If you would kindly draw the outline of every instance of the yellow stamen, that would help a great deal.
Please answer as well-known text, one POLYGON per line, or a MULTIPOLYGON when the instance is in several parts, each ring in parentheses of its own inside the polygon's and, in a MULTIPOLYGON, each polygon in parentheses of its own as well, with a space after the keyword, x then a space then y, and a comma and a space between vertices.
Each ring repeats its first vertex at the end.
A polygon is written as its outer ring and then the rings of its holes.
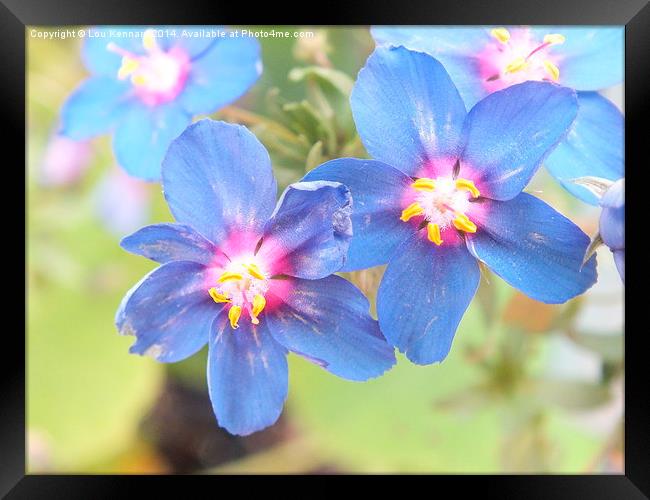
POLYGON ((564 35, 558 34, 548 34, 544 36, 543 41, 546 45, 546 43, 551 44, 560 44, 564 43, 566 39, 564 35))
POLYGON ((491 30, 490 34, 500 42, 504 44, 508 42, 510 38, 510 34, 508 30, 506 28, 500 27, 501 28, 496 28, 491 30))
POLYGON ((229 281, 238 281, 244 278, 241 274, 228 271, 226 271, 219 277, 217 281, 220 283, 223 283, 229 281))
POLYGON ((230 319, 230 324, 233 329, 237 329, 238 327, 238 321, 241 315, 242 310, 241 306, 232 306, 229 311, 228 313, 229 321, 230 319))
POLYGON ((154 50, 158 46, 155 38, 155 32, 151 29, 147 29, 143 35, 143 47, 148 51, 154 50))
POLYGON ((458 213, 456 218, 453 221, 453 225, 459 230, 471 233, 475 233, 478 227, 464 214, 458 213))
POLYGON ((401 215, 400 220, 406 222, 415 216, 423 214, 424 210, 417 202, 414 202, 405 209, 403 210, 401 215))
POLYGON ((435 188, 435 180, 428 178, 420 178, 411 184, 412 188, 417 190, 424 191, 433 191, 435 188))
POLYGON ((462 189, 466 190, 470 192, 474 198, 478 198, 480 196, 480 192, 472 181, 467 179, 462 178, 458 178, 455 183, 457 189, 462 189))
POLYGON ((259 324, 258 316, 262 312, 266 305, 266 301, 264 296, 258 294, 254 296, 253 303, 253 308, 251 312, 251 320, 253 324, 259 324))
POLYGON ((232 302, 226 294, 219 293, 216 289, 217 288, 210 288, 209 291, 210 296, 212 297, 215 302, 220 303, 227 303, 232 302))
POLYGON ((505 71, 505 72, 510 73, 514 73, 519 71, 525 68, 528 64, 528 63, 524 57, 518 57, 506 66, 505 71))
POLYGON ((427 235, 429 240, 439 246, 442 244, 443 240, 441 239, 440 228, 438 224, 429 223, 427 226, 427 235))
POLYGON ((554 81, 558 81, 560 72, 558 67, 550 61, 548 60, 544 60, 543 64, 544 64, 545 69, 554 81))
POLYGON ((139 74, 133 76, 131 80, 133 84, 137 85, 138 86, 143 86, 147 84, 147 80, 146 79, 143 75, 139 74))
POLYGON ((262 280, 266 278, 262 272, 261 272, 256 264, 250 263, 252 264, 243 264, 243 267, 248 271, 250 275, 258 279, 262 280))
POLYGON ((130 57, 123 57, 121 66, 118 71, 118 78, 122 80, 129 76, 135 71, 136 71, 139 66, 139 62, 135 59, 130 57))

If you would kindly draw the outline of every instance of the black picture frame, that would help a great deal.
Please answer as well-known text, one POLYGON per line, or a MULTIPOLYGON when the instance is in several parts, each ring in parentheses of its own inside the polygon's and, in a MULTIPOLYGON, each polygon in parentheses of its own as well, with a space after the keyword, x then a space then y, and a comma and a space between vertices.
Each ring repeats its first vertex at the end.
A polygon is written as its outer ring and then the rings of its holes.
MULTIPOLYGON (((17 166, 25 162, 25 149, 18 146, 25 141, 25 31, 27 26, 107 24, 250 24, 315 25, 426 24, 439 25, 508 24, 625 25, 625 141, 628 184, 627 209, 628 219, 645 213, 635 206, 643 195, 642 173, 648 162, 647 155, 642 156, 647 138, 643 125, 647 120, 650 97, 650 6, 646 0, 537 0, 480 1, 476 0, 437 2, 423 0, 389 1, 324 2, 322 8, 310 3, 292 7, 224 2, 220 0, 147 1, 103 0, 99 2, 76 0, 2 0, 0 7, 0 57, 2 72, 3 120, 7 126, 3 138, 3 151, 15 153, 12 171, 8 159, 4 170, 11 170, 18 184, 27 182, 17 166)), ((542 499, 638 499, 650 497, 650 400, 646 382, 650 377, 650 364, 642 344, 646 328, 630 329, 625 337, 625 475, 460 476, 403 476, 399 479, 431 482, 432 494, 444 487, 453 488, 454 495, 476 492, 480 497, 542 499)), ((0 367, 0 394, 2 398, 0 418, 0 494, 9 499, 92 499, 136 496, 136 482, 148 498, 159 492, 187 494, 185 479, 153 476, 25 475, 25 346, 14 328, 4 328, 4 355, 0 367), (7 347, 10 336, 17 340, 14 347, 7 347)), ((638 245, 633 241, 644 233, 630 230, 626 256, 632 263, 632 272, 628 271, 625 294, 633 296, 642 279, 634 270, 638 245)), ((2 218, 19 226, 21 222, 11 210, 2 218)), ((379 487, 396 476, 382 476, 371 479, 379 487)), ((339 478, 330 478, 323 485, 339 488, 339 478)), ((19 244, 13 259, 26 261, 19 244)), ((10 229, 13 239, 19 243, 20 227, 10 229)), ((251 487, 248 478, 234 477, 242 486, 251 487)), ((626 327, 636 311, 626 311, 626 327)), ((20 280, 18 265, 9 265, 12 269, 20 280)), ((214 481, 215 477, 203 476, 198 481, 214 481)), ((5 183, 5 196, 11 190, 5 183)), ((294 477, 293 482, 307 479, 294 477)), ((280 479, 267 477, 267 482, 280 479)))

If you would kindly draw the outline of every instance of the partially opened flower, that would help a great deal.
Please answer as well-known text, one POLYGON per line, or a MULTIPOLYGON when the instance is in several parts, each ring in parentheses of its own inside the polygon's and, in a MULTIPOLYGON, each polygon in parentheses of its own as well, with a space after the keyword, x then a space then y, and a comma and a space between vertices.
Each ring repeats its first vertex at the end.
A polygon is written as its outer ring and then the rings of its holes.
POLYGON ((219 424, 234 434, 248 434, 273 424, 279 416, 287 393, 287 351, 295 352, 337 375, 352 380, 363 380, 380 375, 395 363, 394 352, 380 333, 377 322, 370 317, 368 300, 351 283, 333 274, 344 264, 351 234, 351 198, 347 187, 335 182, 312 182, 289 185, 276 206, 276 185, 267 151, 245 127, 205 119, 191 126, 172 143, 163 163, 162 180, 165 197, 178 223, 148 226, 123 240, 123 248, 162 263, 127 293, 116 315, 119 332, 137 337, 130 351, 168 362, 183 360, 209 343, 208 374, 209 392, 219 424))
POLYGON ((578 90, 579 113, 566 138, 544 162, 548 170, 570 192, 588 203, 597 204, 597 200, 589 190, 571 181, 576 177, 594 176, 615 180, 623 176, 623 116, 611 102, 595 91, 623 82, 623 27, 516 26, 512 27, 372 27, 372 33, 378 45, 400 45, 432 55, 442 63, 457 87, 466 105, 470 107, 491 93, 525 81, 550 81, 578 90))
POLYGON ((378 291, 377 304, 378 317, 382 333, 411 360, 422 365, 443 360, 449 352, 456 329, 479 284, 479 261, 530 297, 548 303, 561 303, 588 289, 596 281, 595 258, 581 266, 589 239, 577 226, 542 201, 522 191, 550 149, 562 139, 577 113, 575 91, 551 83, 525 82, 494 93, 478 103, 467 113, 462 99, 442 65, 428 54, 393 47, 376 49, 360 72, 351 95, 352 112, 362 141, 374 160, 345 158, 329 161, 307 174, 304 180, 328 180, 348 185, 356 204, 352 217, 354 232, 344 270, 355 270, 388 263, 378 291))
POLYGON ((622 280, 625 281, 625 204, 624 185, 625 181, 623 177, 610 186, 599 201, 600 206, 603 207, 599 223, 599 233, 604 244, 612 251, 617 268, 622 280))
POLYGON ((167 147, 185 128, 194 115, 213 112, 241 96, 258 78, 262 69, 259 44, 254 38, 224 38, 184 36, 181 28, 159 30, 139 28, 106 27, 91 28, 83 48, 84 63, 91 74, 67 100, 61 114, 62 134, 78 141, 107 133, 113 133, 113 148, 118 162, 130 175, 147 180, 157 180, 160 176, 160 165, 167 147))

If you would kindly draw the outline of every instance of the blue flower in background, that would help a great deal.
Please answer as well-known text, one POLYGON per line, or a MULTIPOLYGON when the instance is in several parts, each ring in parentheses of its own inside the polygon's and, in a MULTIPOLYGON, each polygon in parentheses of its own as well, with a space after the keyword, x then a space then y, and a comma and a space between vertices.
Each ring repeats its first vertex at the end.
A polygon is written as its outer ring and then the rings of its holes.
POLYGON ((443 360, 449 352, 455 331, 479 284, 479 260, 500 276, 530 297, 548 303, 561 303, 587 290, 596 280, 595 258, 582 265, 589 239, 577 226, 536 197, 521 192, 548 153, 563 138, 578 112, 575 91, 546 82, 525 82, 494 93, 477 103, 468 114, 460 95, 442 65, 430 55, 401 48, 377 48, 359 74, 351 95, 353 116, 362 141, 374 160, 346 158, 329 161, 305 175, 304 181, 325 180, 346 184, 354 197, 353 236, 344 270, 354 270, 389 263, 378 290, 377 310, 380 327, 387 339, 415 363, 426 364, 443 360))
POLYGON ((141 180, 128 176, 123 170, 113 167, 110 171, 106 172, 93 190, 94 210, 98 218, 106 229, 116 236, 121 237, 134 231, 149 220, 151 194, 149 190, 152 186, 141 180))
POLYGON ((132 176, 147 180, 160 179, 160 166, 168 146, 191 122, 194 115, 213 112, 240 97, 258 78, 262 70, 259 43, 253 38, 237 38, 193 37, 183 36, 183 31, 194 32, 198 27, 154 29, 114 27, 90 28, 83 47, 84 63, 91 74, 68 99, 61 110, 62 133, 76 141, 107 133, 113 133, 113 147, 118 163, 132 176))
POLYGON ((605 245, 612 251, 617 268, 623 282, 625 278, 625 211, 624 188, 624 179, 620 179, 610 186, 600 200, 599 204, 603 208, 600 219, 599 228, 600 237, 605 245))
POLYGON ((372 27, 372 34, 378 45, 400 45, 432 55, 444 65, 469 108, 489 93, 529 80, 554 82, 578 90, 579 113, 566 138, 545 161, 546 168, 567 190, 584 201, 596 205, 598 201, 591 191, 571 181, 576 177, 593 176, 614 180, 623 176, 624 167, 623 148, 624 121, 621 112, 597 91, 623 82, 624 31, 622 27, 589 27, 537 26, 508 28, 466 27, 453 28, 445 27, 372 27))
POLYGON ((248 434, 273 424, 279 416, 287 393, 287 351, 295 352, 341 377, 353 380, 363 380, 380 375, 395 363, 394 353, 380 332, 377 322, 370 317, 368 300, 349 282, 333 274, 344 264, 351 234, 351 200, 349 190, 338 182, 295 183, 287 188, 276 206, 276 185, 267 151, 245 127, 205 119, 193 124, 172 143, 162 165, 162 185, 171 211, 178 223, 147 226, 122 241, 123 248, 163 264, 133 287, 124 298, 115 318, 119 332, 137 337, 129 352, 150 355, 163 362, 181 361, 209 343, 208 378, 209 392, 219 424, 234 434, 248 434))

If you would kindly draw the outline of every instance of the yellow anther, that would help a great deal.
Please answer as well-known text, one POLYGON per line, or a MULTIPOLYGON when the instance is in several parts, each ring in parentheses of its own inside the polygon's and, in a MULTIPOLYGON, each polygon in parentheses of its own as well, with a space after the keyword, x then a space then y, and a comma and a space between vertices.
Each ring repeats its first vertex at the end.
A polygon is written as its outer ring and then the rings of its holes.
POLYGON ((518 57, 506 66, 505 71, 505 72, 510 73, 514 73, 519 71, 525 68, 528 64, 528 63, 524 57, 518 57))
POLYGON ((471 233, 475 233, 478 227, 464 214, 458 213, 456 218, 453 220, 453 224, 457 229, 462 231, 471 233))
POLYGON ((564 35, 558 34, 548 34, 544 36, 543 41, 546 44, 560 44, 564 43, 566 39, 564 35))
POLYGON ((252 314, 255 316, 257 316, 262 312, 266 305, 266 300, 264 296, 259 294, 258 294, 254 296, 252 314))
POLYGON ((139 62, 135 59, 130 57, 123 57, 121 66, 118 71, 118 79, 124 79, 130 75, 135 71, 136 71, 139 66, 139 62))
POLYGON ((558 67, 550 61, 548 60, 544 60, 543 64, 544 64, 545 69, 554 81, 558 81, 560 73, 560 71, 558 67))
POLYGON ((138 86, 143 86, 147 84, 147 80, 144 76, 140 74, 136 74, 131 78, 132 83, 138 86))
POLYGON ((253 307, 251 313, 251 320, 253 324, 259 324, 258 316, 262 312, 266 305, 266 301, 264 296, 258 294, 254 296, 253 303, 253 307))
POLYGON ((243 264, 243 267, 247 270, 250 275, 258 279, 262 280, 266 278, 262 272, 261 272, 256 264, 250 263, 252 264, 243 264))
POLYGON ((490 34, 500 42, 504 44, 508 42, 510 38, 510 34, 508 30, 506 28, 500 27, 501 28, 496 28, 491 30, 490 34))
POLYGON ((424 210, 417 202, 414 202, 405 209, 403 210, 401 215, 400 220, 406 222, 415 216, 423 214, 424 210))
POLYGON ((241 306, 232 306, 229 311, 228 313, 229 321, 230 319, 230 324, 233 329, 237 329, 238 327, 238 321, 241 315, 242 310, 241 306))
POLYGON ((210 288, 209 290, 209 294, 213 299, 215 302, 220 303, 227 303, 231 302, 231 301, 228 296, 228 295, 220 293, 215 289, 217 288, 210 288))
POLYGON ((480 192, 472 181, 467 179, 462 178, 458 178, 455 182, 457 189, 462 189, 466 190, 470 192, 474 198, 478 198, 480 196, 480 192))
POLYGON ((433 191, 435 188, 435 180, 428 178, 419 178, 410 185, 414 189, 422 191, 433 191))
POLYGON ((154 50, 158 46, 155 38, 155 32, 151 29, 147 29, 143 35, 143 47, 148 51, 154 50))
POLYGON ((441 239, 440 228, 438 224, 429 223, 427 226, 427 235, 429 240, 439 246, 442 244, 443 240, 441 239))
POLYGON ((223 283, 229 281, 238 281, 243 279, 243 278, 242 274, 226 271, 219 277, 217 281, 220 283, 223 283))

